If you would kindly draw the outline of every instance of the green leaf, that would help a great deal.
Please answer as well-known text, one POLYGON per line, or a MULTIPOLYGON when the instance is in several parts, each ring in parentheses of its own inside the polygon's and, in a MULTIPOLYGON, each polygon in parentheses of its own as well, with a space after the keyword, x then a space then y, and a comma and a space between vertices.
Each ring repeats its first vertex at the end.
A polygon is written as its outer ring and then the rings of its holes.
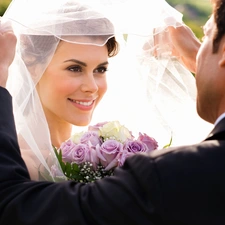
POLYGON ((167 148, 171 146, 172 142, 172 137, 171 135, 170 142, 163 147, 163 148, 167 148))

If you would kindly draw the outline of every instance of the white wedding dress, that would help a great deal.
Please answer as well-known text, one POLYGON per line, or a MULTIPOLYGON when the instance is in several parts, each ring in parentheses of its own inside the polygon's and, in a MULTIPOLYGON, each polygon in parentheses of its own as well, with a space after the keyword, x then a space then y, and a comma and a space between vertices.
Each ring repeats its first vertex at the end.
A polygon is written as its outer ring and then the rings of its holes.
MULTIPOLYGON (((79 36, 92 35, 102 35, 103 39, 101 43, 90 43, 92 44, 103 45, 111 36, 115 35, 121 46, 120 53, 115 57, 109 59, 110 64, 108 74, 108 90, 100 105, 96 108, 91 125, 103 121, 118 120, 135 134, 139 132, 146 133, 156 139, 161 147, 169 143, 172 136, 172 146, 183 144, 191 144, 203 140, 211 130, 212 125, 205 122, 197 115, 195 107, 196 90, 195 85, 195 80, 191 73, 180 64, 176 58, 171 55, 169 44, 159 43, 160 52, 155 58, 154 51, 154 35, 163 31, 169 26, 182 26, 182 15, 163 0, 152 1, 148 0, 82 0, 78 1, 56 0, 13 0, 4 15, 3 20, 10 20, 18 40, 16 56, 10 70, 9 80, 7 86, 13 97, 14 115, 21 148, 31 152, 34 161, 43 166, 51 175, 51 165, 56 164, 60 169, 52 148, 48 126, 35 86, 49 63, 40 63, 45 56, 48 43, 43 43, 43 52, 38 52, 34 47, 32 54, 41 58, 37 64, 32 75, 23 58, 32 53, 26 49, 25 43, 31 41, 28 37, 38 35, 52 35, 66 41, 80 43, 79 36), (79 21, 92 20, 99 17, 108 18, 114 24, 115 30, 113 34, 111 29, 92 29, 92 27, 79 27, 79 21), (87 10, 81 13, 74 13, 77 3, 91 5, 94 10, 87 10), (77 26, 71 28, 70 23, 73 23, 78 20, 77 26), (68 9, 70 13, 65 15, 68 9)), ((52 56, 60 40, 56 40, 54 48, 49 50, 52 56)), ((87 128, 74 126, 74 132, 82 130, 87 128)), ((32 62, 32 57, 28 59, 32 62)))

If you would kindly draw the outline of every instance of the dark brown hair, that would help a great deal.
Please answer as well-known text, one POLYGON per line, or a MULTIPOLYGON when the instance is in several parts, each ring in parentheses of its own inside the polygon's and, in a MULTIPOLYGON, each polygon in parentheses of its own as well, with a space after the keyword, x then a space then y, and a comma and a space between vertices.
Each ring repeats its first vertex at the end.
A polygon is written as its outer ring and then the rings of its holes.
POLYGON ((117 42, 115 37, 111 37, 107 42, 106 45, 108 52, 108 56, 111 57, 112 57, 118 54, 119 50, 119 43, 117 42))
POLYGON ((214 33, 213 44, 213 53, 215 53, 217 52, 219 48, 220 42, 222 38, 225 34, 225 0, 214 0, 210 1, 213 3, 213 12, 214 18, 216 25, 216 29, 214 33))

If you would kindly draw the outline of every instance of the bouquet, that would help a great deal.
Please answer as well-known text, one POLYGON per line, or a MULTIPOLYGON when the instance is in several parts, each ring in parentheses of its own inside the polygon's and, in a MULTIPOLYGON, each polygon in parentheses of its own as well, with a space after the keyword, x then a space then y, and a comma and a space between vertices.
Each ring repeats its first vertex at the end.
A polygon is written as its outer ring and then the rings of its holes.
MULTIPOLYGON (((114 169, 124 164, 126 158, 141 152, 149 152, 158 148, 158 144, 156 140, 144 133, 140 133, 136 140, 131 131, 117 121, 113 121, 111 122, 107 122, 99 123, 93 126, 89 126, 87 131, 74 134, 70 139, 62 143, 59 149, 54 148, 58 160, 65 176, 70 180, 74 180, 78 182, 85 182, 83 183, 93 182, 104 177, 113 175, 114 169)), ((51 171, 53 175, 57 172, 53 166, 51 171)))

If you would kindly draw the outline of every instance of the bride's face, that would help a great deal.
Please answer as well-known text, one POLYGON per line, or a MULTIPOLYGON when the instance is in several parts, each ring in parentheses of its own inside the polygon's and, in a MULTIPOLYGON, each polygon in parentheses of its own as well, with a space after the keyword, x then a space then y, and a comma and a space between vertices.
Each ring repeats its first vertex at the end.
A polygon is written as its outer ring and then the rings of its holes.
POLYGON ((61 41, 50 63, 39 82, 37 86, 37 90, 40 97, 47 120, 51 122, 56 121, 60 123, 70 123, 79 126, 84 126, 90 123, 94 109, 102 98, 107 89, 106 72, 108 65, 108 52, 106 46, 100 46, 76 44, 61 41))

